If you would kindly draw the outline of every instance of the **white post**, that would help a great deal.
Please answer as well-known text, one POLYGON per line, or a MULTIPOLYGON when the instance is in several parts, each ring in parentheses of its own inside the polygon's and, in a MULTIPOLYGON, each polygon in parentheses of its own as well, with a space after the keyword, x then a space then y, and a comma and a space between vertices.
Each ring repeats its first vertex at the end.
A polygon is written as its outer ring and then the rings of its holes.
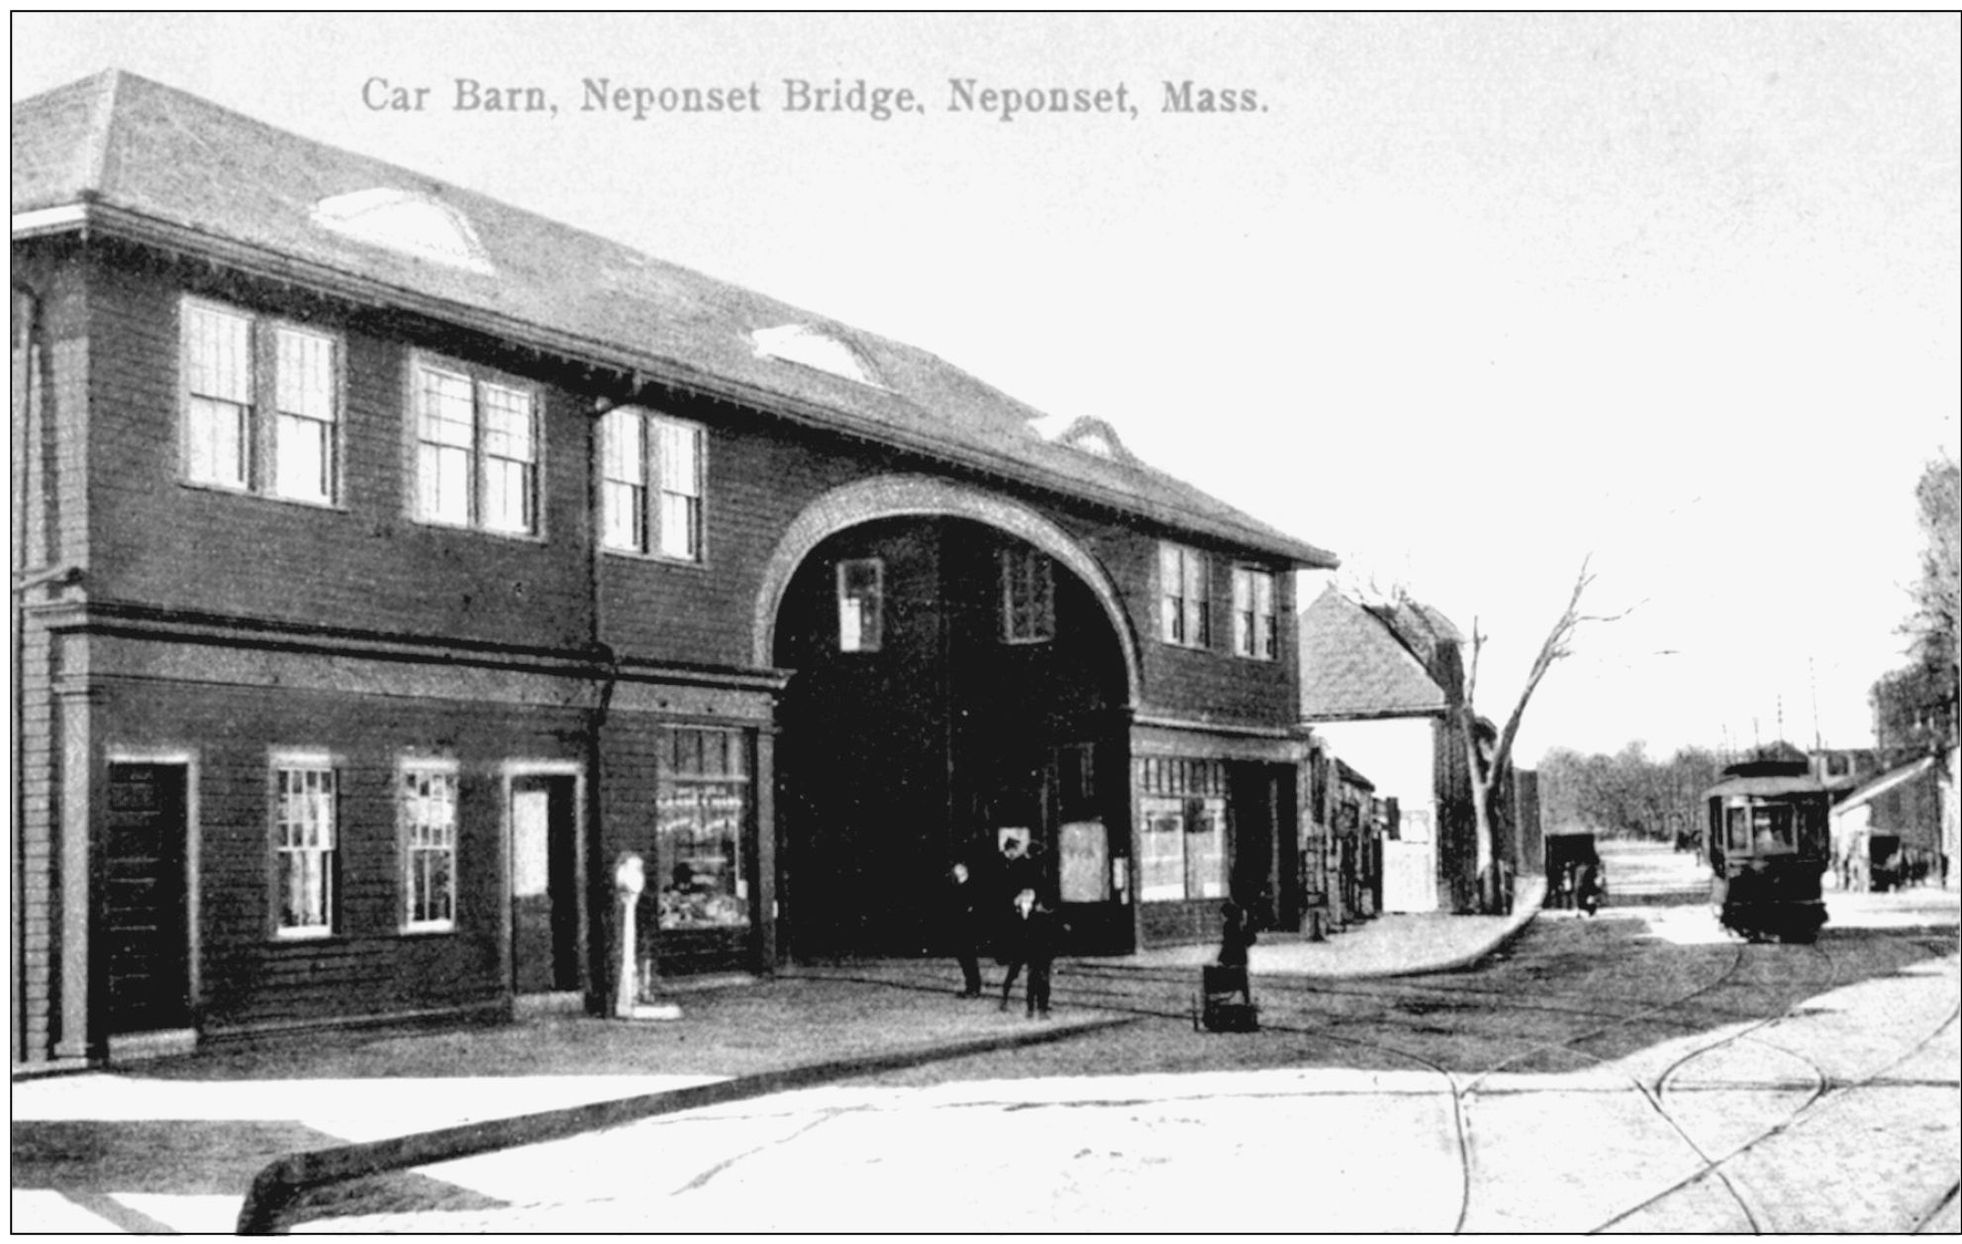
POLYGON ((616 921, 619 937, 618 972, 613 1011, 615 1018, 633 1020, 638 999, 636 908, 646 883, 643 859, 637 854, 629 852, 621 855, 616 865, 615 882, 618 917, 616 921))

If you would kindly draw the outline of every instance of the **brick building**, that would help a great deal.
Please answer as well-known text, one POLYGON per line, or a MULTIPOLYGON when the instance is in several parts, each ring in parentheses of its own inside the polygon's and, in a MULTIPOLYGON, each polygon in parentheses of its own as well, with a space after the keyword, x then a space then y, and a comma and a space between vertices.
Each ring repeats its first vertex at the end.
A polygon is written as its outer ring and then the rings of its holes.
POLYGON ((111 71, 13 107, 14 1060, 85 1059, 245 1030, 499 1012, 540 993, 605 1001, 617 858, 640 853, 652 878, 639 907, 640 955, 664 973, 770 968, 787 956, 921 952, 940 938, 933 896, 951 858, 989 851, 1011 829, 1039 842, 1080 950, 1211 936, 1221 897, 1293 886, 1300 729, 1291 572, 1335 559, 1135 460, 1104 423, 1061 427, 924 351, 856 330, 406 170, 283 132, 160 85, 111 71))

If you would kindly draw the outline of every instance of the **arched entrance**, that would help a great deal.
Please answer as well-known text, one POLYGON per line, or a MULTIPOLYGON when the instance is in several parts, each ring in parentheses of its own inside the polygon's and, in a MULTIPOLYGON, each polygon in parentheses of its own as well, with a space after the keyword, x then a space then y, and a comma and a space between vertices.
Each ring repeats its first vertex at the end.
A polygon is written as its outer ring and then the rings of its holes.
POLYGON ((928 511, 916 489, 901 514, 833 506, 821 532, 798 538, 795 568, 782 573, 769 628, 772 664, 793 672, 778 709, 779 936, 792 957, 915 954, 940 946, 947 866, 957 857, 992 861, 1001 830, 1020 829, 1044 847, 1048 873, 1068 906, 1081 948, 1128 938, 1128 914, 1113 886, 1109 861, 1129 853, 1128 712, 1135 676, 1134 647, 1110 620, 1116 601, 1100 568, 1071 543, 1057 550, 1098 579, 1093 584, 1022 532, 1052 544, 1064 538, 1045 522, 997 521, 1009 507, 983 515, 970 495, 946 489, 928 511))

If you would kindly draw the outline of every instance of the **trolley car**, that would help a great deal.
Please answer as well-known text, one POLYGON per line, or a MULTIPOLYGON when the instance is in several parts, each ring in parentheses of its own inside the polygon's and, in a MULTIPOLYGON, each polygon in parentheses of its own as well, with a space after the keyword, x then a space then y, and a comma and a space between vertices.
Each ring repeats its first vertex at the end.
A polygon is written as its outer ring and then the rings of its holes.
POLYGON ((1827 918, 1821 894, 1822 876, 1830 865, 1829 792, 1802 761, 1754 760, 1728 766, 1723 780, 1706 792, 1708 814, 1704 831, 1704 855, 1712 871, 1712 899, 1724 927, 1753 941, 1812 942, 1827 918))

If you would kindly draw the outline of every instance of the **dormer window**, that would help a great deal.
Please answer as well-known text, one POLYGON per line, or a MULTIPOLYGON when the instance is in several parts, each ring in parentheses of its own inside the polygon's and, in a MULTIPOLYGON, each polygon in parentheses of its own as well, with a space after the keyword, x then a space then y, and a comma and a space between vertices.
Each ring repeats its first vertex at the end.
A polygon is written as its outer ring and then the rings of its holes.
POLYGON ((779 327, 754 330, 751 337, 758 355, 812 368, 856 383, 883 387, 870 363, 860 351, 846 342, 803 325, 784 325, 779 327))
POLYGON ((489 276, 495 271, 466 217, 450 206, 413 192, 382 187, 323 198, 315 206, 311 217, 317 225, 351 239, 413 257, 489 276))

